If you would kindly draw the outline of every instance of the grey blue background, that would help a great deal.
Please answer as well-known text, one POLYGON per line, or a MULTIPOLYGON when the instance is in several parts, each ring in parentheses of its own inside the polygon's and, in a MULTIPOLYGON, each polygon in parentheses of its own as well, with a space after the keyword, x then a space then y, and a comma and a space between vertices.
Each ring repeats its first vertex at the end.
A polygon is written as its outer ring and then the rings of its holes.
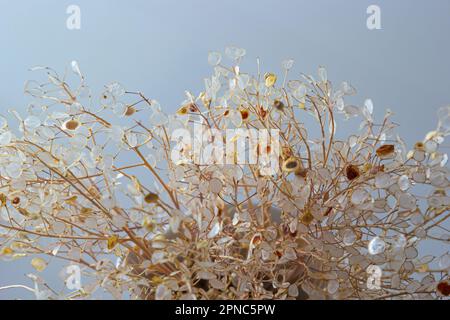
MULTIPOLYGON (((33 77, 28 70, 33 65, 46 65, 62 71, 73 60, 77 60, 93 89, 98 90, 106 83, 117 80, 131 90, 139 90, 160 101, 165 110, 174 111, 183 99, 185 88, 198 93, 203 87, 203 78, 209 75, 211 70, 207 63, 208 50, 222 51, 229 44, 247 48, 246 66, 253 67, 256 56, 261 57, 263 70, 280 72, 280 61, 286 58, 295 59, 294 72, 315 73, 319 64, 327 67, 329 78, 336 83, 346 79, 357 88, 358 94, 354 99, 354 103, 362 104, 365 98, 372 98, 377 116, 382 117, 385 108, 390 108, 396 113, 395 120, 401 124, 399 131, 408 143, 413 143, 437 125, 436 111, 439 107, 450 104, 450 0, 384 0, 337 0, 283 1, 265 0, 251 1, 173 0, 155 1, 133 0, 0 0, 0 114, 11 108, 24 109, 28 100, 23 94, 24 81, 33 77), (66 27, 66 9, 71 3, 81 7, 81 30, 70 31, 66 27), (368 30, 366 26, 366 8, 372 4, 380 5, 382 30, 368 30)), ((10 263, 0 262, 0 286, 12 284, 32 285, 24 275, 33 271, 27 259, 10 263)), ((22 290, 0 291, 0 299, 31 298, 30 294, 22 290)), ((56 282, 57 267, 47 269, 46 278, 56 282)))

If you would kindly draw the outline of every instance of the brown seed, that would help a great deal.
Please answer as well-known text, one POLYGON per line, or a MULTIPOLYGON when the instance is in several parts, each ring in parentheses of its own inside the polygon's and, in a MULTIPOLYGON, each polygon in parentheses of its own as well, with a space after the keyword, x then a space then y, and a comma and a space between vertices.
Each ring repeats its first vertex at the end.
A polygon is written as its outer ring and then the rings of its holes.
POLYGON ((188 109, 187 106, 182 106, 176 113, 179 115, 186 115, 188 113, 188 109))
POLYGON ((313 215, 311 214, 310 210, 306 210, 302 216, 301 218, 301 222, 306 225, 309 225, 314 219, 313 215))
POLYGON ((424 151, 425 149, 424 143, 422 142, 417 142, 414 147, 414 149, 420 151, 424 151))
POLYGON ((136 114, 136 109, 132 106, 128 106, 125 111, 124 115, 127 116, 132 116, 135 112, 136 114))
POLYGON ((442 281, 437 285, 437 289, 441 294, 445 296, 449 296, 450 294, 450 286, 448 282, 446 281, 442 281))
POLYGON ((262 238, 261 235, 257 234, 259 235, 255 235, 252 239, 252 245, 256 246, 260 244, 262 242, 262 238))
POLYGON ((268 113, 261 105, 259 108, 259 113, 262 119, 264 120, 268 114, 268 113))
POLYGON ((395 146, 394 145, 386 144, 388 145, 384 145, 378 148, 376 151, 377 156, 383 159, 383 158, 387 158, 393 155, 393 154, 395 150, 395 146))
POLYGON ((21 201, 19 197, 15 197, 12 201, 13 206, 14 205, 16 205, 20 204, 20 200, 21 201))
POLYGON ((75 130, 79 127, 80 123, 76 120, 72 119, 72 120, 67 121, 64 125, 65 128, 69 130, 75 130))
POLYGON ((151 193, 147 194, 144 198, 144 200, 145 202, 150 204, 151 203, 155 203, 159 200, 159 196, 157 194, 153 193, 151 193))
POLYGON ((240 112, 242 120, 244 121, 248 120, 248 119, 250 115, 249 111, 245 109, 241 109, 240 112))
POLYGON ((7 198, 5 194, 0 194, 0 206, 2 206, 2 207, 6 205, 7 198))
POLYGON ((284 103, 282 101, 278 100, 274 100, 274 104, 273 104, 275 109, 280 110, 278 111, 283 111, 285 106, 284 107, 284 103))
POLYGON ((348 165, 346 168, 346 175, 347 179, 351 181, 359 177, 360 176, 360 172, 358 167, 354 165, 348 165))
POLYGON ((289 158, 284 162, 282 167, 284 172, 293 172, 300 168, 300 163, 297 159, 293 158, 289 158))
POLYGON ((111 250, 118 244, 119 240, 119 239, 117 235, 114 235, 110 236, 107 240, 107 246, 108 250, 111 250))

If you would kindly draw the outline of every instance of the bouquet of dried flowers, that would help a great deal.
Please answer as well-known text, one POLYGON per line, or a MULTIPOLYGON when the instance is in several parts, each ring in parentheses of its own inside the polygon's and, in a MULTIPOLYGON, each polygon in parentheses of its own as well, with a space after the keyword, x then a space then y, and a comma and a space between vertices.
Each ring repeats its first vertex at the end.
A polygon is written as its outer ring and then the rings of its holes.
MULTIPOLYGON (((224 66, 221 53, 211 52, 207 59, 214 69, 213 75, 205 81, 205 91, 196 96, 186 91, 187 98, 175 114, 166 115, 157 101, 139 92, 127 91, 118 83, 108 84, 100 96, 91 92, 75 60, 62 77, 48 67, 37 67, 45 79, 26 83, 26 93, 33 97, 26 117, 11 109, 16 122, 0 118, 0 253, 3 261, 29 256, 37 273, 29 275, 35 284, 33 291, 39 298, 90 298, 101 287, 119 300, 126 293, 132 299, 423 299, 447 297, 449 293, 448 272, 450 268, 448 220, 450 205, 447 154, 442 151, 445 137, 450 133, 450 107, 439 109, 439 126, 409 149, 396 133, 391 111, 380 121, 373 119, 373 103, 367 99, 362 107, 347 104, 343 99, 356 92, 348 82, 333 87, 324 68, 319 68, 318 78, 303 74, 297 81, 289 78, 293 60, 283 61, 283 74, 262 73, 258 59, 256 77, 241 71, 239 65, 245 54, 245 49, 227 47, 224 54, 233 62, 231 67, 224 66), (81 280, 62 293, 50 288, 40 274, 54 256, 67 261, 65 271, 79 268, 81 280), (342 138, 335 132, 338 117, 362 119, 358 133, 342 138), (241 156, 232 148, 225 153, 210 152, 225 141, 248 152, 256 162, 241 156), (175 132, 191 132, 194 125, 202 129, 189 139, 175 132), (252 139, 252 133, 263 131, 270 134, 264 139, 252 139), (230 137, 213 134, 237 128, 230 137)), ((61 277, 67 282, 72 273, 62 272, 61 277)))

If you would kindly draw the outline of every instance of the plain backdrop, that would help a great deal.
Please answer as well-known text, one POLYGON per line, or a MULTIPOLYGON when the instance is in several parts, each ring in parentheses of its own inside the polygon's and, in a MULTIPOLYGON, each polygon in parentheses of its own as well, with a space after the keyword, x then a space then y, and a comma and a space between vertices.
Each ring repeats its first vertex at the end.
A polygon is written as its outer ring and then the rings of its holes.
MULTIPOLYGON (((398 131, 409 144, 422 139, 425 133, 435 128, 437 123, 436 112, 439 107, 450 104, 450 0, 398 0, 392 1, 340 0, 288 1, 262 0, 254 1, 232 0, 223 1, 201 0, 180 1, 116 0, 0 0, 0 115, 10 108, 24 110, 29 99, 23 95, 23 84, 32 76, 27 69, 36 65, 46 65, 62 71, 73 60, 77 60, 93 90, 100 90, 104 84, 117 80, 130 90, 141 90, 152 98, 158 99, 165 110, 174 112, 184 98, 184 90, 188 89, 198 93, 203 87, 203 79, 212 72, 206 61, 208 50, 223 51, 228 44, 247 48, 246 66, 253 67, 256 56, 261 58, 263 70, 279 72, 281 60, 292 57, 295 61, 293 73, 315 73, 320 64, 327 68, 330 80, 337 82, 347 80, 357 88, 358 94, 352 102, 360 105, 369 96, 375 104, 375 116, 382 117, 385 109, 390 108, 396 113, 395 120, 402 125, 398 131), (66 29, 66 10, 69 5, 78 5, 81 10, 81 30, 66 29), (374 4, 381 8, 381 30, 369 30, 366 25, 367 7, 374 4)), ((0 286, 15 284, 32 284, 24 275, 33 271, 27 259, 10 263, 0 262, 0 286)), ((32 298, 25 290, 0 291, 0 298, 32 298)), ((51 282, 57 282, 58 265, 46 269, 45 276, 51 282)))

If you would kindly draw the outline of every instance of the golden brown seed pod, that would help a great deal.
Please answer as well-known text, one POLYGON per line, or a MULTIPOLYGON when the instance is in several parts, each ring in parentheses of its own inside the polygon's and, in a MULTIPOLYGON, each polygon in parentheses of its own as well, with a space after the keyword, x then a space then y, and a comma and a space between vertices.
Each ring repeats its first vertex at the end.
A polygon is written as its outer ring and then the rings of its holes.
POLYGON ((282 101, 278 100, 274 100, 274 103, 273 104, 274 108, 280 111, 283 111, 285 107, 284 103, 282 101))
POLYGON ((154 203, 155 203, 159 200, 159 196, 157 194, 153 193, 149 193, 144 197, 144 201, 149 204, 154 203))
POLYGON ((277 79, 277 76, 275 74, 271 73, 266 73, 264 76, 265 81, 265 85, 268 87, 272 87, 275 83, 277 79))
POLYGON ((127 106, 124 113, 124 116, 131 116, 136 113, 137 110, 136 109, 134 106, 127 106))
POLYGON ((267 117, 268 113, 264 108, 263 106, 259 106, 258 108, 258 112, 262 120, 263 118, 263 120, 267 117))
POLYGON ((240 109, 240 111, 241 117, 243 121, 247 121, 249 118, 250 114, 248 110, 246 109, 240 109))
POLYGON ((314 218, 309 209, 306 209, 302 216, 301 217, 301 222, 306 225, 312 224, 311 223, 314 219, 314 218))
POLYGON ((107 246, 108 250, 111 250, 118 244, 119 240, 119 239, 117 235, 114 235, 110 236, 107 240, 107 246))
POLYGON ((414 149, 418 151, 425 151, 425 146, 423 142, 418 142, 414 145, 414 149))
POLYGON ((186 115, 188 112, 188 107, 186 106, 182 106, 182 107, 178 109, 176 113, 179 115, 186 115))
POLYGON ((294 172, 300 168, 301 168, 301 164, 299 160, 295 158, 290 158, 283 162, 282 168, 284 172, 294 172))
POLYGON ((0 193, 0 205, 1 207, 6 206, 6 203, 7 199, 6 195, 2 193, 1 195, 0 193))
POLYGON ((395 146, 390 144, 386 144, 378 148, 376 151, 377 156, 383 159, 391 157, 394 154, 395 150, 395 146))
POLYGON ((12 249, 9 247, 3 247, 0 252, 0 255, 6 256, 11 255, 14 253, 13 249, 12 249))
POLYGON ((450 295, 450 284, 445 280, 446 281, 441 281, 437 286, 437 291, 444 296, 446 296, 446 297, 450 295))
POLYGON ((80 126, 80 122, 79 121, 75 119, 73 119, 66 121, 63 125, 63 129, 67 130, 74 131, 80 126))
POLYGON ((351 164, 346 167, 346 176, 349 181, 351 181, 358 178, 360 175, 360 171, 358 167, 354 165, 351 164))

